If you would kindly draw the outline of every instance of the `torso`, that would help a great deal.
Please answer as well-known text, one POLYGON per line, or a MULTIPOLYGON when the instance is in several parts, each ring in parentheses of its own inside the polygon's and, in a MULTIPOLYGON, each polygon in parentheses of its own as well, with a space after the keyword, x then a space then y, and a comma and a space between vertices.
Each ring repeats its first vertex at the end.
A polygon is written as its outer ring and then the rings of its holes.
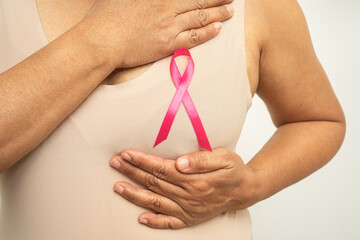
MULTIPOLYGON (((93 0, 70 1, 48 0, 34 0, 36 1, 40 17, 47 39, 51 42, 69 29, 83 19, 87 12, 95 1, 93 0)), ((256 11, 256 5, 249 1, 245 1, 245 42, 247 71, 252 95, 254 95, 257 87, 259 76, 259 62, 260 50, 259 45, 261 33, 258 26, 259 24, 259 11, 256 11)), ((130 68, 116 69, 100 84, 107 84, 111 85, 124 83, 133 79, 145 72, 153 63, 153 62, 147 64, 130 68)))
MULTIPOLYGON (((192 240, 203 238, 208 240, 229 239, 251 240, 251 219, 248 209, 227 212, 195 226, 174 231, 162 231, 142 226, 137 220, 137 216, 146 210, 122 198, 112 190, 116 181, 125 181, 137 186, 138 184, 109 166, 110 158, 125 149, 131 148, 164 158, 173 159, 188 153, 201 151, 195 132, 184 104, 180 104, 167 139, 155 147, 153 145, 169 105, 176 91, 168 72, 171 55, 146 66, 123 70, 119 77, 114 77, 99 85, 41 144, 1 175, 1 214, 0 235, 0 239, 54 240, 61 239, 123 239, 192 240)), ((247 73, 252 79, 256 79, 256 68, 252 61, 256 63, 256 49, 249 50, 249 46, 257 46, 256 39, 251 38, 247 48, 247 72, 245 66, 244 27, 243 20, 244 0, 234 0, 235 13, 231 21, 224 21, 222 30, 214 39, 189 49, 196 65, 188 91, 199 115, 207 136, 213 149, 221 147, 235 151, 252 99, 247 73)), ((56 3, 52 1, 39 1, 40 11, 44 25, 42 29, 34 0, 0 0, 1 9, 7 14, 0 14, 0 46, 0 50, 7 58, 0 58, 0 72, 4 71, 38 50, 80 21, 91 4, 77 0, 76 4, 56 3)), ((187 58, 179 58, 176 64, 181 72, 185 70, 187 58)))

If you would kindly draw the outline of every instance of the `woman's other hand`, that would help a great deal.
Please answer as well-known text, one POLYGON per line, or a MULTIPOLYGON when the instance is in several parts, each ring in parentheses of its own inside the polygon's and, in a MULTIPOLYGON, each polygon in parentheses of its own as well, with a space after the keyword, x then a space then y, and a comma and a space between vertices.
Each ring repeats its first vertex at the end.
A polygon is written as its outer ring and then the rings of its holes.
POLYGON ((152 210, 157 213, 146 212, 139 215, 139 221, 153 228, 182 228, 192 226, 205 221, 227 211, 244 209, 256 203, 257 178, 251 168, 244 164, 240 156, 232 151, 225 148, 215 148, 213 152, 205 151, 196 152, 179 157, 176 161, 169 159, 164 159, 132 149, 125 150, 119 155, 113 157, 110 162, 112 166, 138 183, 146 187, 146 189, 136 187, 127 182, 121 181, 114 184, 114 190, 122 196, 133 203, 152 210))
POLYGON ((106 56, 110 57, 117 68, 126 68, 145 64, 170 55, 179 47, 189 48, 202 43, 216 36, 220 30, 216 29, 214 23, 225 20, 231 17, 233 13, 228 12, 225 4, 231 3, 233 0, 174 0, 170 1, 158 0, 97 0, 92 6, 85 17, 81 22, 87 22, 86 26, 91 29, 91 37, 90 41, 96 46, 104 49, 106 56))

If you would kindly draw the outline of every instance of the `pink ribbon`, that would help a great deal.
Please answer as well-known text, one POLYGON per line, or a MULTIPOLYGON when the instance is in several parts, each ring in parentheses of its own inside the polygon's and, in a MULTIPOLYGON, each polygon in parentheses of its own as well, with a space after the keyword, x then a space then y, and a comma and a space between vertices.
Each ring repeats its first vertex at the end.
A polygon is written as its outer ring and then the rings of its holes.
POLYGON ((199 116, 194 105, 192 100, 187 90, 191 80, 194 70, 194 63, 190 53, 187 48, 178 48, 174 53, 171 60, 170 67, 170 71, 173 82, 177 90, 173 98, 163 121, 156 140, 153 147, 154 147, 163 141, 167 139, 169 132, 176 114, 180 106, 182 101, 191 121, 201 148, 212 151, 211 147, 204 129, 199 116), (174 58, 181 55, 186 55, 190 58, 187 67, 182 77, 174 60, 174 58))

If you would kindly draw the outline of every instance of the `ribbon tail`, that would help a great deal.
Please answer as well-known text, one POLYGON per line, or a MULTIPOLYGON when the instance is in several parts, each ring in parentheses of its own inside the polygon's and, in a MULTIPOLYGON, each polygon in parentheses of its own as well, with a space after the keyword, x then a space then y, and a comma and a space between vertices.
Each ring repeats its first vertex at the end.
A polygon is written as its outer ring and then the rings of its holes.
POLYGON ((209 141, 201 121, 191 98, 188 92, 189 91, 186 91, 183 99, 183 103, 188 114, 199 142, 200 147, 209 151, 212 151, 209 141))
POLYGON ((172 101, 172 102, 170 105, 165 117, 163 121, 157 137, 155 143, 153 147, 154 147, 163 141, 167 139, 168 135, 177 111, 176 106, 174 106, 174 101, 172 101))
POLYGON ((200 143, 200 147, 204 149, 212 152, 212 148, 211 148, 210 144, 207 139, 203 139, 205 140, 198 143, 200 143))
POLYGON ((163 141, 167 139, 172 123, 175 115, 168 111, 163 121, 160 129, 155 142, 153 146, 154 147, 163 141))
POLYGON ((166 140, 167 136, 164 136, 164 134, 159 135, 161 134, 159 133, 155 142, 153 146, 153 148, 163 141, 166 140))
POLYGON ((178 110, 180 106, 185 90, 185 86, 181 86, 176 92, 172 100, 167 112, 163 121, 157 137, 155 143, 153 147, 154 147, 163 141, 167 139, 169 132, 175 117, 176 113, 178 110))

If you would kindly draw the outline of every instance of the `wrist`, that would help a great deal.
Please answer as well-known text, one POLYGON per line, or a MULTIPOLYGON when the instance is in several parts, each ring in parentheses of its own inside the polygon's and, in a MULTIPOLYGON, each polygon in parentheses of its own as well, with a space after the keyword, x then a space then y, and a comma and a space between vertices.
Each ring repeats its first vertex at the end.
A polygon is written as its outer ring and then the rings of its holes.
POLYGON ((262 173, 262 172, 257 169, 253 168, 250 164, 247 164, 245 165, 249 172, 250 177, 249 177, 247 182, 249 195, 249 205, 252 205, 264 199, 263 196, 263 183, 262 178, 263 180, 262 173))
POLYGON ((237 175, 241 178, 237 188, 233 193, 231 200, 232 204, 230 204, 229 210, 239 210, 247 208, 253 205, 262 200, 262 185, 260 173, 248 165, 243 165, 242 168, 241 174, 237 175))
POLYGON ((75 37, 81 44, 85 51, 89 53, 92 59, 89 59, 95 68, 99 66, 105 66, 113 71, 116 68, 121 65, 122 61, 122 56, 116 53, 113 47, 105 44, 105 41, 101 38, 105 38, 98 33, 94 29, 94 24, 88 19, 84 19, 72 28, 71 30, 75 37))

